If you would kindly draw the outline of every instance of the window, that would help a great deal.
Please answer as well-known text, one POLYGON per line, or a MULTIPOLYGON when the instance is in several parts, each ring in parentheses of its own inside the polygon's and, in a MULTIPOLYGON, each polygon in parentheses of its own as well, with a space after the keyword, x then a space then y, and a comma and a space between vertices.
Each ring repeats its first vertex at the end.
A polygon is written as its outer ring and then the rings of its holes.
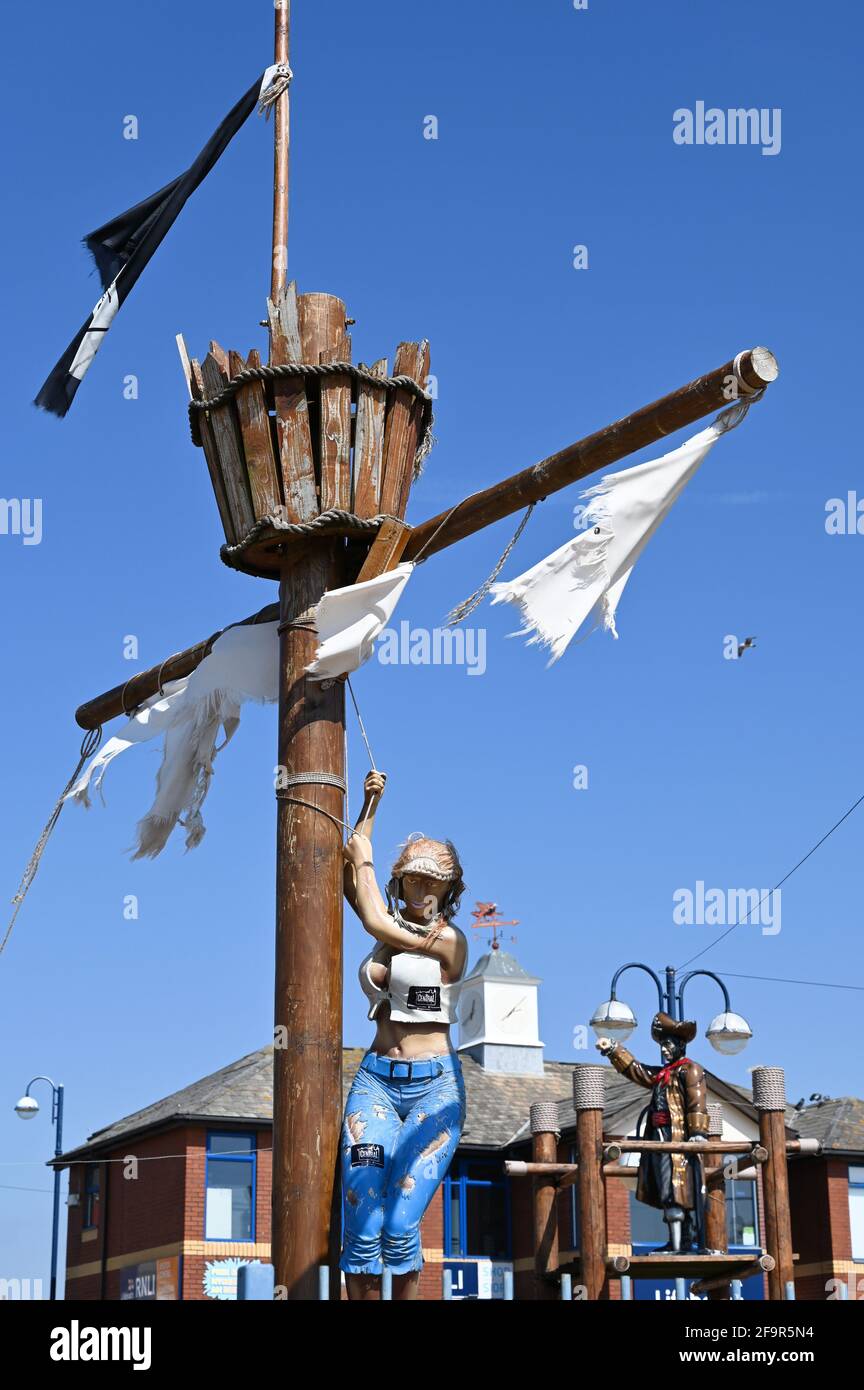
POLYGON ((256 1172, 256 1159, 255 1136, 241 1133, 208 1133, 206 1162, 205 1240, 254 1241, 254 1227, 256 1172))
POLYGON ((757 1247, 759 1243, 756 1198, 756 1183, 746 1180, 726 1179, 726 1190, 727 1239, 730 1249, 737 1247, 757 1247))
POLYGON ((97 1204, 99 1197, 99 1166, 95 1164, 90 1164, 85 1167, 84 1178, 83 1209, 83 1228, 91 1228, 97 1225, 97 1204))
POLYGON ((864 1261, 864 1167, 858 1166, 850 1166, 848 1170, 849 1184, 849 1200, 852 1256, 853 1260, 864 1261))
MULTIPOLYGON (((730 1251, 755 1248, 759 1246, 758 1226, 755 1182, 739 1179, 726 1179, 726 1194, 727 1237, 730 1251)), ((663 1246, 669 1241, 669 1228, 663 1220, 663 1212, 637 1201, 635 1192, 630 1192, 630 1204, 631 1239, 633 1246, 663 1246)))
POLYGON ((471 1257, 508 1260, 511 1256, 511 1241, 509 1188, 505 1182, 502 1161, 461 1158, 454 1161, 444 1183, 444 1245, 446 1258, 471 1257))
MULTIPOLYGON (((571 1249, 575 1251, 580 1249, 580 1223, 578 1193, 578 1178, 570 1184, 570 1216, 571 1238, 571 1249)), ((578 1150, 576 1144, 570 1144, 568 1163, 578 1163, 578 1150)))

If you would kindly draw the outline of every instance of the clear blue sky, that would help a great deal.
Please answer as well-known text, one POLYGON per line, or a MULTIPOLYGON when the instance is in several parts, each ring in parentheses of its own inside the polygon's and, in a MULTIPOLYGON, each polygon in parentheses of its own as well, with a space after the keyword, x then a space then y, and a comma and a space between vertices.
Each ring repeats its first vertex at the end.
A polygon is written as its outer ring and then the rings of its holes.
MULTIPOLYGON (((849 5, 770 0, 717 7, 595 0, 581 13, 568 0, 420 5, 295 0, 290 269, 302 289, 339 292, 355 318, 355 358, 373 361, 402 339, 428 335, 439 386, 437 446, 410 504, 415 522, 669 391, 757 342, 775 349, 783 375, 743 427, 716 449, 636 569, 619 612, 619 642, 598 633, 547 671, 542 653, 511 640, 513 610, 484 607, 470 622, 487 630, 487 671, 370 664, 355 679, 378 764, 391 774, 377 835, 382 864, 411 829, 455 840, 470 884, 462 926, 475 899, 495 899, 519 924, 514 952, 539 977, 546 1057, 584 1061, 571 1042, 625 959, 679 965, 719 936, 718 928, 672 924, 672 892, 685 886, 772 887, 862 791, 860 588, 864 536, 825 534, 825 502, 863 485, 860 457, 859 12, 849 5), (674 144, 673 111, 705 105, 782 109, 782 149, 674 144), (758 635, 758 647, 738 663, 722 659, 725 634, 758 635), (571 788, 574 764, 588 764, 589 790, 571 788), (589 246, 589 270, 571 268, 574 244, 589 246), (438 141, 421 136, 428 114, 439 117, 438 141)), ((79 238, 180 172, 271 56, 270 4, 57 5, 9 11, 4 60, 5 185, 14 195, 0 231, 6 285, 3 497, 43 499, 42 544, 0 534, 6 667, 2 880, 8 900, 77 754, 76 704, 272 599, 274 587, 221 566, 218 521, 202 455, 190 445, 175 332, 200 355, 211 337, 242 350, 258 344, 268 278, 271 128, 254 117, 189 204, 120 314, 66 421, 36 413, 29 401, 99 293, 79 238), (123 661, 126 635, 138 636, 140 664, 123 661), (139 400, 123 400, 123 377, 139 377, 139 400), (122 139, 124 116, 138 116, 139 140, 122 139)), ((107 809, 66 808, 0 966, 0 1275, 47 1276, 50 1216, 47 1115, 24 1127, 10 1109, 32 1074, 46 1071, 67 1085, 66 1145, 267 1042, 272 1018, 275 715, 249 709, 232 747, 218 761, 203 846, 187 857, 177 841, 154 863, 129 863, 134 823, 150 802, 159 754, 142 750, 117 763, 106 781, 107 809), (123 920, 128 894, 139 896, 139 920, 123 920)), ((784 889, 780 934, 745 925, 699 962, 722 972, 864 984, 860 918, 861 811, 844 825, 784 889)), ((742 1056, 721 1062, 702 1039, 694 1054, 738 1083, 756 1063, 786 1065, 789 1095, 862 1093, 859 994, 729 979, 733 1000, 757 1034, 742 1056)), ((419 568, 398 615, 430 629, 487 574, 514 527, 508 520, 419 568)), ((573 488, 538 507, 506 572, 515 575, 572 535, 573 488)), ((372 1036, 354 973, 367 941, 353 917, 346 920, 345 1043, 360 1046, 372 1036)), ((687 997, 703 1028, 720 1006, 719 990, 704 980, 687 997)), ((649 982, 632 975, 622 990, 646 1023, 655 1006, 649 982)), ((351 721, 353 804, 367 763, 351 721)), ((635 1040, 652 1057, 644 1025, 635 1040)))

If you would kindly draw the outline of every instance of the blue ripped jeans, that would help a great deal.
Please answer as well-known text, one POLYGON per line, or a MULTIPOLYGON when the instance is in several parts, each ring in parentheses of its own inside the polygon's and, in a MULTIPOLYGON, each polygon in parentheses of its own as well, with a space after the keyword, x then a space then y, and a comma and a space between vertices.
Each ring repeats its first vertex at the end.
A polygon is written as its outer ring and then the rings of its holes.
POLYGON ((454 1051, 414 1064, 414 1070, 432 1063, 433 1075, 419 1079, 408 1076, 408 1063, 398 1059, 383 1059, 369 1051, 361 1063, 347 1098, 341 1136, 341 1162, 343 1205, 343 1245, 339 1268, 348 1273, 381 1275, 384 1265, 395 1275, 422 1269, 419 1224, 452 1159, 465 1121, 466 1101, 461 1065, 454 1051), (389 1076, 369 1068, 386 1061, 389 1076))

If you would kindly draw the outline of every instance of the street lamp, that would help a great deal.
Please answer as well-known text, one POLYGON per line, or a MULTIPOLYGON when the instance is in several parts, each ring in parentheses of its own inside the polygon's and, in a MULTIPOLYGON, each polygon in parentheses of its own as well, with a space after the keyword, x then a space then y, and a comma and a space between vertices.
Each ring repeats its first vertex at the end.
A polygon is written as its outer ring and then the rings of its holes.
MULTIPOLYGON (((52 1087, 52 1122, 55 1126, 55 1159, 62 1154, 63 1085, 56 1085, 49 1077, 40 1075, 31 1080, 24 1095, 15 1106, 15 1113, 22 1119, 27 1120, 35 1117, 40 1108, 35 1098, 30 1095, 30 1089, 36 1081, 45 1081, 52 1087)), ((50 1288, 49 1299, 56 1302, 57 1294, 57 1261, 59 1236, 60 1188, 61 1172, 55 1165, 54 1172, 52 1242, 50 1288)))
POLYGON ((709 970, 696 970, 689 972, 678 984, 675 969, 667 966, 665 988, 659 977, 650 967, 638 962, 631 962, 618 969, 613 977, 610 989, 610 998, 596 1008, 590 1025, 598 1036, 610 1036, 624 1039, 630 1035, 636 1026, 636 1018, 630 1006, 616 997, 617 983, 624 970, 639 969, 650 975, 657 987, 660 1011, 665 1012, 674 1019, 684 1021, 683 997, 686 984, 696 976, 706 976, 714 980, 722 990, 725 1009, 711 1021, 705 1035, 715 1050, 727 1055, 734 1055, 741 1051, 753 1036, 750 1026, 742 1016, 732 1011, 728 991, 721 978, 709 970))

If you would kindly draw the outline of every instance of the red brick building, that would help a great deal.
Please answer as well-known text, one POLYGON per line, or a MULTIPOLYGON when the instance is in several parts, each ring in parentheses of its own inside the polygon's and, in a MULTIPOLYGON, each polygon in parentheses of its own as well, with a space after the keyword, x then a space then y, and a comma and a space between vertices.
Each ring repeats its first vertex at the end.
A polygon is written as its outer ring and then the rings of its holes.
MULTIPOLYGON (((236 1296, 236 1263, 270 1260, 272 1048, 266 1047, 91 1135, 87 1142, 58 1161, 70 1171, 66 1298, 108 1300, 131 1297, 194 1300, 236 1296)), ((450 1266, 457 1292, 469 1293, 512 1268, 516 1299, 534 1298, 531 1182, 504 1177, 504 1159, 530 1157, 529 1107, 535 1101, 557 1102, 560 1160, 575 1159, 575 1115, 572 1104, 572 1062, 545 1062, 537 1025, 537 985, 506 952, 484 956, 470 975, 460 1008, 462 1023, 459 1046, 468 1102, 466 1125, 450 1169, 423 1222, 422 1298, 441 1298, 443 1268, 450 1266)), ((864 1296, 864 1103, 847 1098, 788 1111, 789 1132, 821 1139, 823 1155, 790 1159, 790 1185, 798 1299, 824 1299, 833 1291, 829 1279, 854 1279, 849 1297, 864 1296), (860 1294, 854 1280, 861 1270, 860 1294)), ((607 1183, 607 1222, 610 1253, 644 1253, 667 1240, 660 1213, 636 1203, 635 1176, 607 1183)), ((726 1183, 730 1249, 758 1253, 764 1242, 760 1175, 753 1169, 726 1183)), ((757 1115, 747 1092, 707 1073, 709 1101, 722 1105, 724 1139, 758 1139, 757 1115)), ((645 1093, 609 1068, 603 1131, 612 1138, 632 1136, 645 1093)), ((577 1191, 571 1186, 557 1197, 561 1262, 578 1254, 577 1191)), ((663 1299, 673 1296, 669 1282, 634 1282, 635 1298, 663 1299)), ((343 1096, 347 1093, 365 1049, 344 1049, 343 1096)), ((764 1297, 762 1277, 747 1281, 744 1297, 764 1297)), ((617 1299, 619 1284, 612 1280, 607 1295, 617 1299)), ((578 1060, 595 1060, 586 1050, 578 1060)))

